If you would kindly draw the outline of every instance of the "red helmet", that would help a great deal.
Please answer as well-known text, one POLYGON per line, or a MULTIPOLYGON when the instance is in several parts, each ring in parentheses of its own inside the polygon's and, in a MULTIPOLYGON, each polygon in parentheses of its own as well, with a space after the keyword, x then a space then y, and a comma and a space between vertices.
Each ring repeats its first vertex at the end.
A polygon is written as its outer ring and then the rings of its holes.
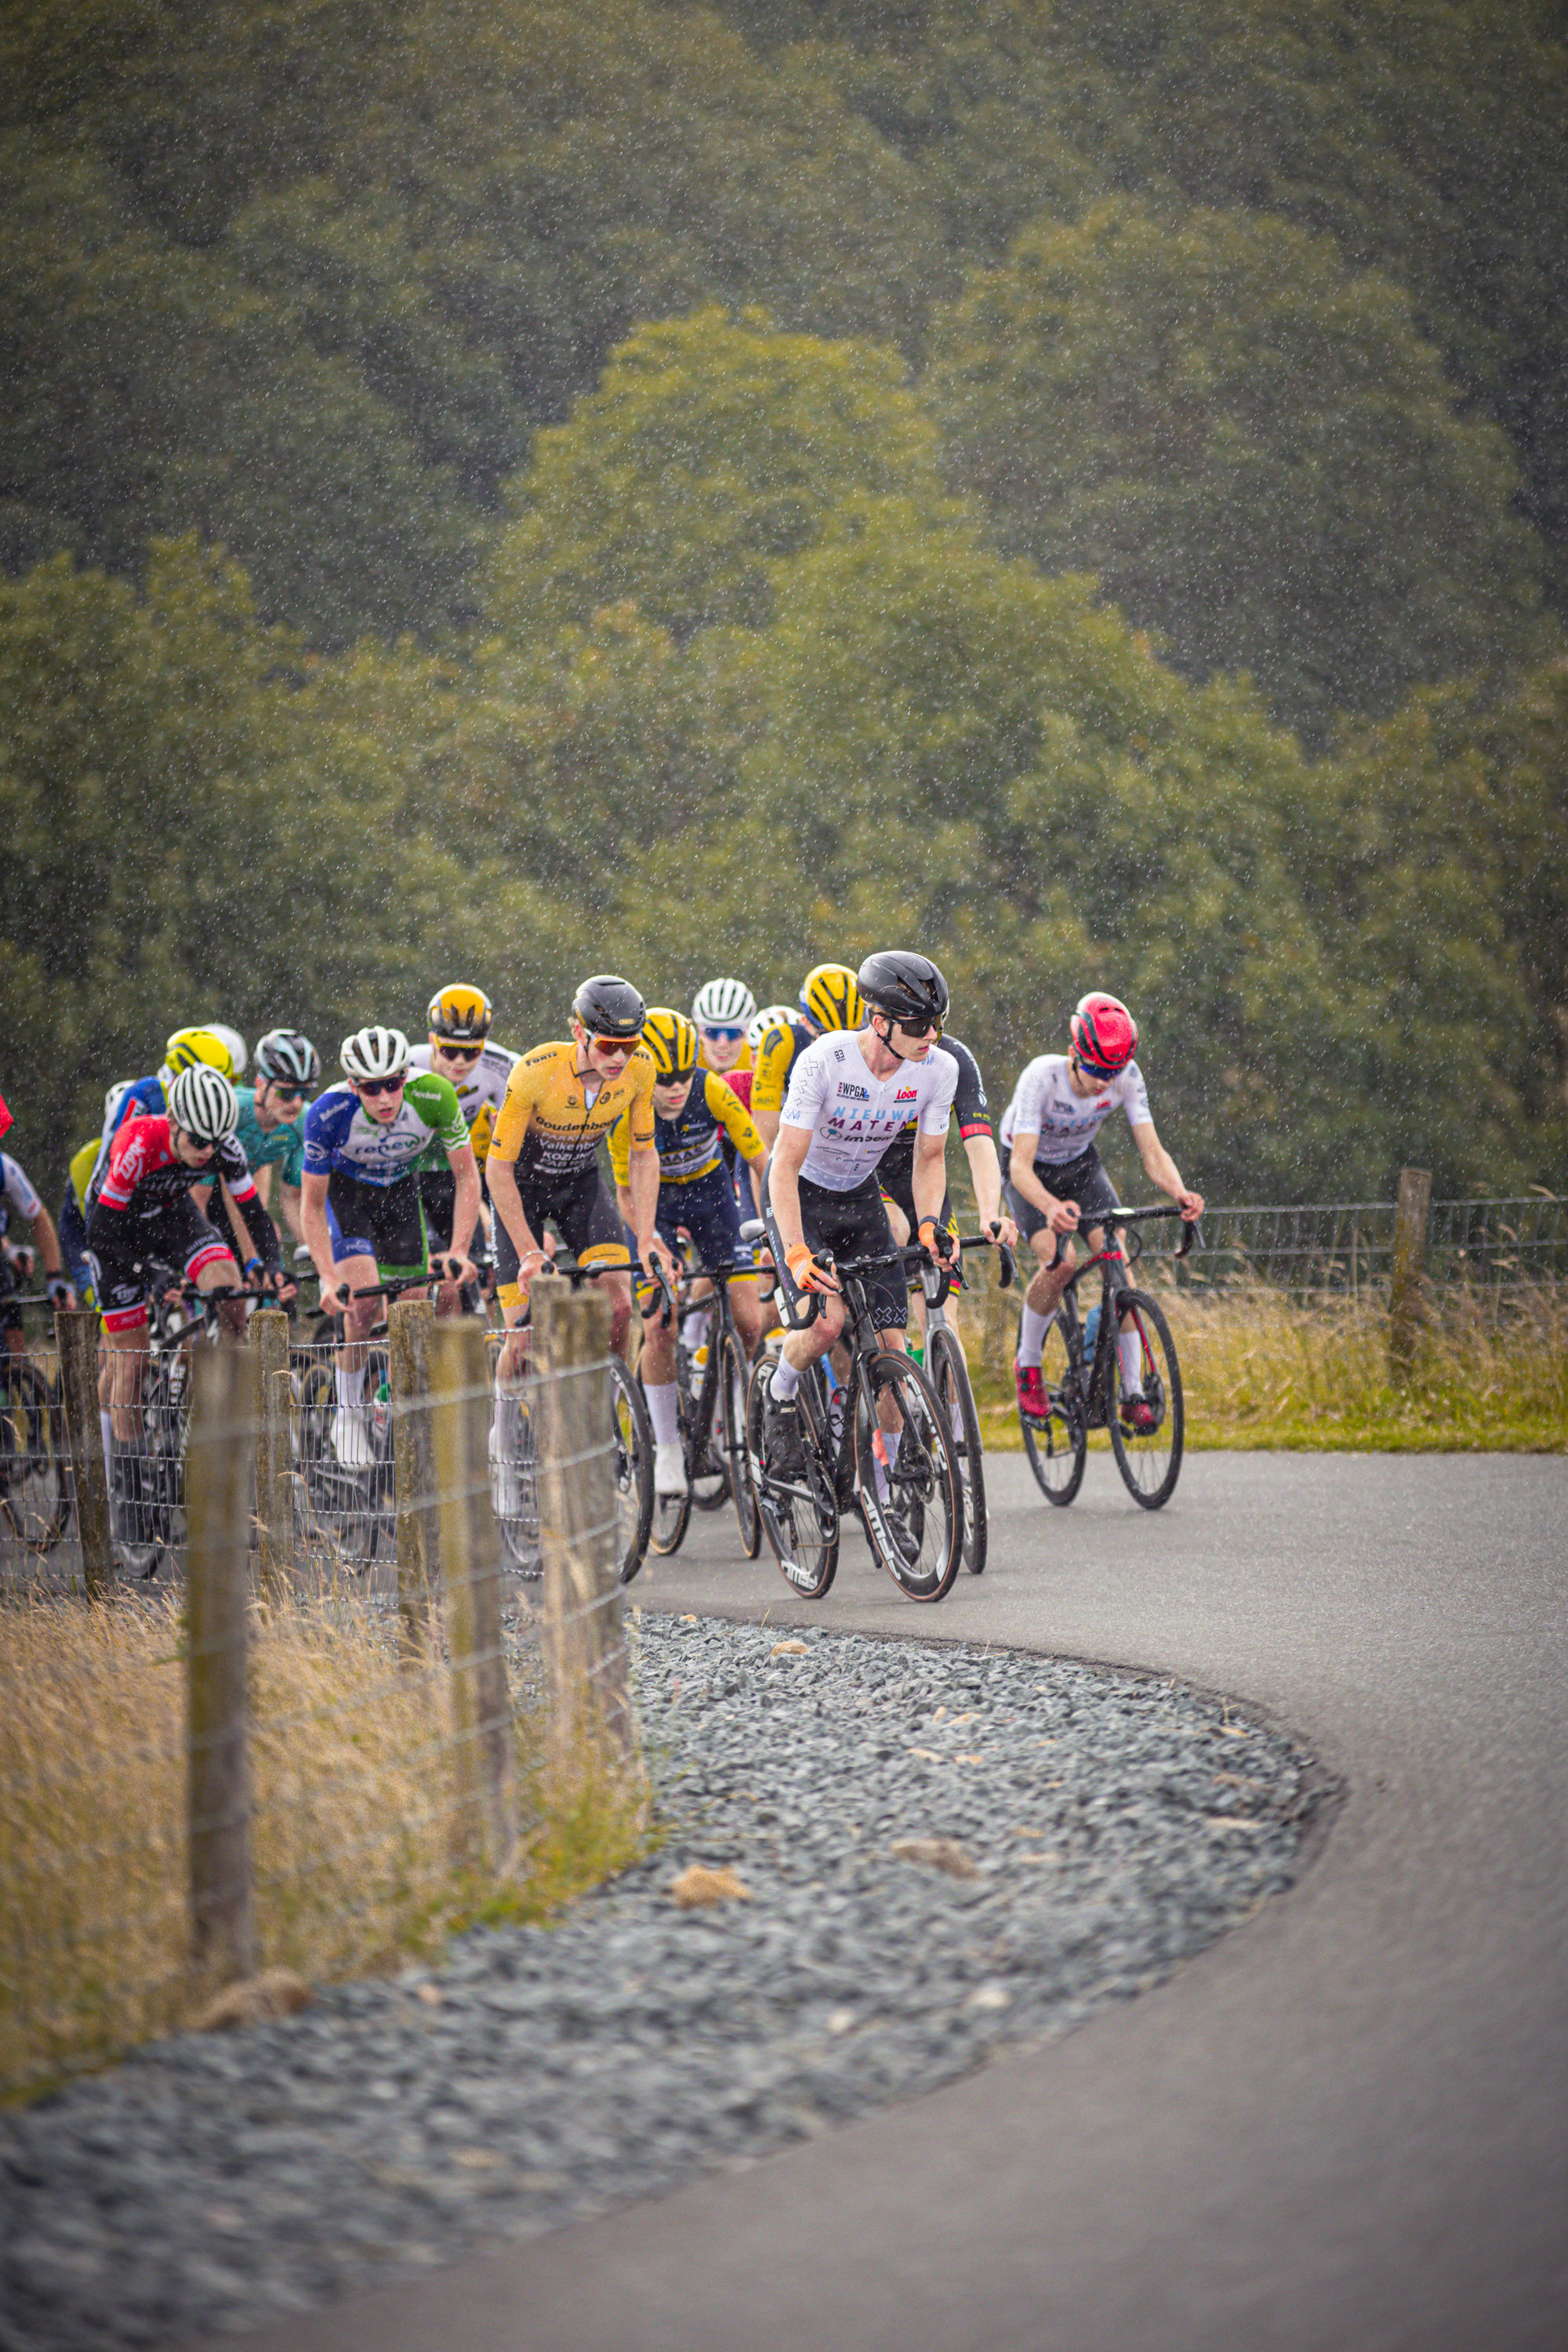
POLYGON ((1093 1076, 1104 1078, 1114 1076, 1132 1061, 1138 1047, 1138 1026, 1129 1009, 1119 999, 1102 992, 1092 992, 1080 999, 1070 1024, 1071 1039, 1081 1066, 1093 1076))

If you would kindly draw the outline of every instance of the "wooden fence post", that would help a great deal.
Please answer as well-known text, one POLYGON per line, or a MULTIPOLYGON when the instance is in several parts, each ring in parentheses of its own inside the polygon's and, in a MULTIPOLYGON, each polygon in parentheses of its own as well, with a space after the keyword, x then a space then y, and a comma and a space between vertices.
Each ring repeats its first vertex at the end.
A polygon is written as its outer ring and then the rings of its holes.
POLYGON ((594 1748, 606 1745, 616 1760, 640 1776, 641 1769, 630 1698, 617 1559, 618 1541, 611 1381, 604 1367, 610 1349, 608 1302, 589 1288, 574 1293, 564 1282, 535 1284, 532 1293, 532 1370, 537 1377, 537 1453, 544 1604, 542 1635, 551 1687, 551 1766, 558 1787, 570 1782, 594 1748))
POLYGON ((288 1412, 289 1318, 279 1309, 260 1309, 252 1315, 247 1331, 253 1368, 253 1409, 256 1430, 256 1490, 258 1575, 262 1594, 271 1602, 289 1595, 292 1584, 293 1517, 288 1412))
POLYGON ((457 1793, 453 1859, 495 1868, 503 1864, 516 1838, 512 1723, 500 1622, 499 1528, 490 1501, 487 1441, 489 1417, 489 1360, 485 1328, 471 1317, 434 1321, 428 1334, 432 1450, 452 1685, 457 1793))
POLYGON ((1414 1368, 1418 1333, 1424 1314, 1423 1275, 1431 1198, 1431 1178, 1428 1171, 1405 1168, 1400 1173, 1395 1219, 1391 1282, 1389 1341, 1391 1373, 1396 1386, 1407 1382, 1414 1368))
POLYGON ((250 1795, 247 1733, 247 1630, 252 1454, 252 1389, 248 1365, 240 1347, 228 1343, 193 1351, 193 1404, 185 1465, 188 1551, 186 1608, 188 1643, 188 1808, 193 1957, 225 1981, 253 1972, 256 1956, 248 1836, 250 1795))
POLYGON ((389 1359, 394 1437, 400 1661, 410 1667, 426 1659, 429 1652, 432 1602, 439 1581, 439 1532, 431 1435, 428 1341, 436 1319, 433 1301, 399 1299, 389 1311, 389 1359))
POLYGON ((99 1314, 93 1309, 57 1310, 55 1318, 73 1489, 86 1593, 91 1601, 110 1598, 116 1580, 106 1465, 103 1449, 98 1387, 99 1314))

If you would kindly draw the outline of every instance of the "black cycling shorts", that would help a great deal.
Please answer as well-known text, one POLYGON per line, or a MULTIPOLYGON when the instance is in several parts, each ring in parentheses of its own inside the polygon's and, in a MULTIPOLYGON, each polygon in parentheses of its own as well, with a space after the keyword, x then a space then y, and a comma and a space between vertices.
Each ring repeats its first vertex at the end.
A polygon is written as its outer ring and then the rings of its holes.
POLYGON ((340 1262, 355 1255, 373 1257, 383 1279, 406 1278, 427 1272, 428 1246, 417 1176, 411 1171, 387 1185, 372 1184, 341 1169, 331 1172, 325 1212, 335 1256, 340 1262))
POLYGON ((236 1283, 240 1273, 231 1240, 208 1221, 188 1193, 144 1216, 116 1213, 107 1246, 102 1237, 110 1212, 98 1212, 100 1246, 89 1255, 104 1330, 110 1332, 141 1328, 148 1322, 146 1264, 155 1261, 195 1281, 208 1266, 226 1257, 233 1265, 236 1283))
MULTIPOLYGON (((1037 1160, 1033 1171, 1045 1189, 1059 1200, 1074 1201, 1080 1209, 1080 1230, 1092 1226, 1099 1216, 1121 1205, 1096 1148, 1091 1146, 1073 1161, 1053 1165, 1037 1160)), ((1047 1213, 1020 1195, 1009 1181, 1003 1186, 1004 1202, 1026 1241, 1047 1227, 1047 1213)))
MULTIPOLYGON (((608 1186, 595 1162, 563 1176, 516 1171, 521 1202, 531 1232, 542 1238, 547 1222, 552 1223, 561 1241, 580 1260, 623 1265, 631 1262, 625 1229, 608 1186)), ((518 1252, 500 1211, 496 1212, 494 1242, 499 1297, 504 1307, 521 1304, 518 1252)))
MULTIPOLYGON (((900 1209, 908 1223, 910 1242, 917 1240, 918 1219, 912 1193, 914 1136, 902 1134, 896 1139, 874 1172, 880 1192, 900 1209)), ((959 1225, 949 1192, 945 1188, 937 1223, 956 1238, 959 1225)), ((952 1273, 945 1275, 941 1297, 944 1301, 954 1287, 952 1273)))
MULTIPOLYGON (((849 1191, 837 1192, 800 1177, 799 1189, 803 1237, 814 1252, 831 1251, 838 1260, 891 1251, 896 1248, 875 1172, 849 1191)), ((900 1265, 877 1268, 863 1277, 876 1328, 904 1328, 909 1316, 908 1287, 900 1265)), ((781 1290, 792 1307, 802 1310, 808 1295, 797 1288, 789 1274, 784 1244, 771 1206, 768 1174, 763 1172, 763 1213, 781 1290)))
POLYGON ((721 1168, 685 1184, 665 1182, 660 1189, 656 1219, 657 1230, 679 1256, 680 1251, 678 1232, 686 1230, 700 1264, 710 1269, 727 1263, 736 1268, 740 1278, 753 1279, 752 1245, 741 1240, 741 1215, 731 1181, 721 1168))

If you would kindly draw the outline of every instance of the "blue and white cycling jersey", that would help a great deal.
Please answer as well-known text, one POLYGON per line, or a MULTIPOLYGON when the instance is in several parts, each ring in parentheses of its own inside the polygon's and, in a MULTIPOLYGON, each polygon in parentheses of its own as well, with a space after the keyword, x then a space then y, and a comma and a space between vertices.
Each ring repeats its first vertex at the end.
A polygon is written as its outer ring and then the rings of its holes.
POLYGON ((386 1188, 413 1171, 434 1142, 439 1142, 447 1153, 463 1150, 468 1144, 468 1126, 450 1081, 425 1071, 409 1076, 396 1118, 383 1126, 370 1118, 351 1086, 342 1083, 328 1088, 310 1106, 305 1117, 304 1173, 329 1176, 341 1171, 365 1183, 386 1188))
POLYGON ((100 1182, 106 1170, 113 1139, 126 1120, 132 1117, 163 1115, 167 1108, 162 1079, 154 1073, 134 1081, 121 1082, 109 1091, 99 1148, 89 1180, 88 1191, 100 1182))

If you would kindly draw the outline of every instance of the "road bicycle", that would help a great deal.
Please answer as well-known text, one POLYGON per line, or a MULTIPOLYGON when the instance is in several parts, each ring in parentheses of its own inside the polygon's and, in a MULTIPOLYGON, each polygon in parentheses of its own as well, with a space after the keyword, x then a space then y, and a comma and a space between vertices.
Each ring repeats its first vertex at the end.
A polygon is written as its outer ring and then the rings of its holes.
POLYGON ((140 1443, 114 1437, 109 1478, 113 1542, 121 1570, 141 1580, 153 1580, 184 1542, 184 1465, 192 1399, 192 1349, 196 1345, 216 1344, 222 1333, 221 1307, 240 1300, 248 1310, 266 1302, 264 1294, 234 1285, 205 1290, 182 1279, 173 1268, 150 1259, 139 1265, 149 1300, 148 1346, 144 1352, 111 1351, 111 1360, 122 1378, 128 1366, 140 1361, 140 1387, 135 1407, 140 1443))
POLYGON ((751 1273, 752 1265, 725 1262, 715 1268, 689 1267, 682 1280, 680 1308, 686 1307, 690 1286, 704 1278, 712 1287, 708 1341, 694 1352, 680 1339, 677 1347, 677 1391, 679 1436, 687 1475, 686 1491, 679 1496, 655 1496, 650 1548, 657 1556, 673 1555, 685 1537, 692 1508, 712 1510, 732 1502, 743 1557, 754 1560, 762 1544, 761 1520, 746 1454, 745 1415, 749 1365, 732 1315, 727 1285, 737 1273, 751 1273))
MULTIPOLYGON (((1145 1510, 1162 1507, 1174 1490, 1183 1459, 1184 1423, 1183 1391, 1175 1346, 1163 1311, 1152 1297, 1125 1281, 1142 1246, 1136 1232, 1129 1233, 1130 1250, 1123 1247, 1119 1229, 1182 1215, 1178 1207, 1160 1205, 1096 1213, 1102 1245, 1081 1260, 1063 1290, 1060 1307, 1047 1332, 1041 1373, 1048 1407, 1044 1421, 1019 1411, 1025 1451, 1040 1490, 1054 1506, 1070 1506, 1081 1486, 1090 1430, 1107 1429, 1119 1470, 1135 1502, 1145 1510), (1118 1343, 1124 1319, 1140 1343, 1142 1390, 1129 1394, 1118 1343), (1099 1267, 1102 1290, 1090 1338, 1077 1298, 1077 1285, 1099 1267)), ((1184 1258, 1194 1246, 1197 1228, 1188 1223, 1173 1255, 1184 1258)))
MULTIPOLYGON (((837 1570, 842 1511, 858 1510, 875 1558, 908 1598, 936 1602, 951 1589, 963 1556, 963 1494, 950 1413, 927 1374, 905 1351, 881 1347, 865 1278, 881 1268, 897 1268, 904 1280, 930 1256, 919 1244, 837 1262, 824 1252, 817 1260, 840 1278, 847 1312, 842 1336, 849 1352, 849 1376, 832 1392, 821 1360, 803 1374, 798 1390, 802 1466, 785 1475, 769 1468, 763 1441, 767 1392, 776 1358, 764 1352, 752 1371, 747 1398, 747 1456, 762 1523, 786 1581, 806 1599, 826 1595, 837 1570)), ((803 1315, 793 1309, 780 1286, 777 1296, 784 1318, 795 1328, 807 1328, 820 1311, 820 1298, 813 1293, 803 1315)), ((742 1227, 743 1239, 762 1235, 763 1226, 754 1221, 742 1227)))
MULTIPOLYGON (((384 1321, 374 1328, 363 1345, 363 1412, 370 1461, 362 1466, 341 1462, 332 1440, 338 1409, 336 1358, 342 1337, 326 1337, 290 1348, 290 1383, 294 1405, 291 1451, 302 1537, 354 1575, 363 1574, 378 1559, 395 1557, 396 1539, 394 1420, 389 1357, 384 1321)), ((431 1288, 438 1276, 426 1273, 386 1280, 355 1294, 392 1301, 408 1292, 431 1288)), ((342 1321, 323 1297, 317 1328, 341 1334, 342 1321)))
MULTIPOLYGON (((988 1515, 984 1479, 984 1455, 976 1406, 961 1341, 946 1315, 944 1302, 949 1286, 946 1269, 929 1261, 920 1269, 926 1310, 925 1367, 947 1414, 963 1489, 963 1556, 965 1568, 976 1576, 984 1571, 987 1559, 988 1515)), ((995 1246, 999 1252, 999 1286, 1005 1290, 1013 1286, 1016 1265, 1011 1249, 984 1236, 973 1236, 960 1242, 961 1251, 995 1246)))
MULTIPOLYGON (((500 1525, 503 1562, 511 1572, 530 1581, 541 1576, 542 1565, 538 1489, 537 1381, 527 1372, 500 1389, 489 1444, 492 1498, 500 1525)), ((648 1549, 654 1510, 652 1433, 640 1384, 612 1349, 609 1359, 616 1501, 616 1568, 621 1584, 634 1579, 648 1549)), ((552 1274, 567 1278, 575 1291, 584 1282, 614 1272, 660 1275, 637 1264, 584 1264, 561 1251, 551 1263, 552 1274)), ((669 1294, 663 1286, 646 1312, 669 1311, 669 1294)), ((497 1355, 510 1335, 497 1332, 497 1355)), ((528 1329, 527 1318, 512 1331, 528 1329)))

